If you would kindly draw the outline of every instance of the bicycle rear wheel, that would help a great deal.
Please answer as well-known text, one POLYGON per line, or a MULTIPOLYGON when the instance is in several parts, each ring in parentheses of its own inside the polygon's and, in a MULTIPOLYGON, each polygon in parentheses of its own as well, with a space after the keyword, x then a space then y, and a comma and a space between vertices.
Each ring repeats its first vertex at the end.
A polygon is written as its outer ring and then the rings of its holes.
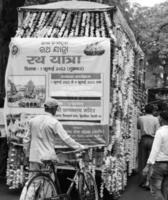
POLYGON ((94 178, 90 172, 85 172, 87 173, 80 173, 79 175, 79 179, 78 188, 80 196, 80 200, 98 200, 99 198, 97 186, 96 182, 94 178))
POLYGON ((54 183, 52 179, 48 175, 44 174, 38 174, 34 176, 33 176, 28 183, 27 188, 27 192, 26 192, 24 200, 50 200, 55 196, 59 193, 57 193, 57 188, 56 188, 54 183))

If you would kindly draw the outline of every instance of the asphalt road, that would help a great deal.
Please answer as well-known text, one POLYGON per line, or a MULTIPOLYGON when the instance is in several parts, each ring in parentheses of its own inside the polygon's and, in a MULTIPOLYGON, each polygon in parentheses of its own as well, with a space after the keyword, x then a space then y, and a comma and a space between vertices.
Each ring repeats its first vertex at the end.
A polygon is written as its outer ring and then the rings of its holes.
MULTIPOLYGON (((118 200, 153 200, 149 191, 143 189, 139 187, 137 183, 138 183, 138 177, 139 176, 135 175, 129 178, 128 184, 125 190, 121 196, 118 200)), ((6 181, 2 180, 0 182, 0 200, 19 200, 19 198, 21 191, 19 190, 9 190, 7 186, 6 187, 5 182, 6 181)), ((110 197, 106 195, 104 199, 105 200, 113 200, 112 197, 110 197)))
POLYGON ((134 175, 129 178, 128 184, 125 190, 122 195, 119 199, 120 200, 136 200, 134 199, 139 200, 153 200, 152 196, 151 195, 149 190, 141 189, 143 188, 139 187, 137 183, 138 183, 138 178, 140 178, 136 175, 134 175))
POLYGON ((21 191, 19 190, 9 190, 5 183, 5 181, 1 179, 0 182, 0 200, 19 200, 19 198, 21 191))

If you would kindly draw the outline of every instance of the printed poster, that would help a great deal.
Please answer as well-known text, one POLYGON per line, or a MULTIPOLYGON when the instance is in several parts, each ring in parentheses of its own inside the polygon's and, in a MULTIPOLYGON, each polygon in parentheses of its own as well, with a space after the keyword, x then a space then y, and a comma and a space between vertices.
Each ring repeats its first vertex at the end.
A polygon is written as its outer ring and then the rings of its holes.
POLYGON ((109 109, 110 73, 110 40, 106 38, 81 38, 12 38, 10 45, 10 52, 6 74, 6 95, 5 108, 8 124, 17 122, 15 130, 17 126, 22 127, 25 123, 25 116, 28 119, 38 114, 45 114, 43 107, 46 98, 51 97, 57 99, 60 103, 60 109, 57 113, 56 117, 63 123, 65 128, 73 138, 84 144, 96 145, 106 143, 108 139, 109 109), (22 119, 24 119, 22 124, 22 119))

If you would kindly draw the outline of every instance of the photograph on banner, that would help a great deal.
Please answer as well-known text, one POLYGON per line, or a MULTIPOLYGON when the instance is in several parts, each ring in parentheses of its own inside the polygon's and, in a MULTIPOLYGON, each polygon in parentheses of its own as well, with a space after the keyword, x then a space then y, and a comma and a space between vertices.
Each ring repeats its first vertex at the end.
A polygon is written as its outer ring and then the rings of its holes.
POLYGON ((45 76, 37 75, 32 76, 28 75, 22 75, 16 76, 18 75, 14 75, 12 76, 8 76, 7 85, 7 90, 6 95, 7 93, 7 98, 8 106, 11 107, 18 107, 33 108, 37 108, 42 107, 45 101, 46 97, 46 80, 45 76))

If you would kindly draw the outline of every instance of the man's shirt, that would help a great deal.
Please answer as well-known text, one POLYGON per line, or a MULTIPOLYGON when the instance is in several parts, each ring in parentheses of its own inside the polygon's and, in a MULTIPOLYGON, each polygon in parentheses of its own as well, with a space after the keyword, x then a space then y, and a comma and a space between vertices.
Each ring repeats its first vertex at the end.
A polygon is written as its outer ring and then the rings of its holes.
POLYGON ((140 129, 141 135, 141 136, 144 135, 149 135, 154 136, 156 132, 156 130, 159 128, 160 124, 159 126, 159 121, 157 117, 155 117, 151 114, 147 114, 143 116, 141 116, 139 117, 137 123, 137 128, 140 129))
POLYGON ((168 161, 168 126, 163 126, 159 128, 156 133, 152 147, 152 149, 149 157, 147 163, 149 164, 153 164, 157 161, 168 161))
POLYGON ((37 162, 40 163, 42 158, 43 159, 57 159, 56 155, 55 150, 56 139, 59 137, 69 146, 75 149, 79 148, 83 145, 81 145, 71 138, 67 133, 62 126, 62 124, 53 116, 49 113, 45 114, 47 115, 40 115, 30 120, 29 129, 27 136, 24 139, 24 143, 26 143, 30 144, 29 148, 30 150, 29 157, 29 161, 33 162, 37 162))

